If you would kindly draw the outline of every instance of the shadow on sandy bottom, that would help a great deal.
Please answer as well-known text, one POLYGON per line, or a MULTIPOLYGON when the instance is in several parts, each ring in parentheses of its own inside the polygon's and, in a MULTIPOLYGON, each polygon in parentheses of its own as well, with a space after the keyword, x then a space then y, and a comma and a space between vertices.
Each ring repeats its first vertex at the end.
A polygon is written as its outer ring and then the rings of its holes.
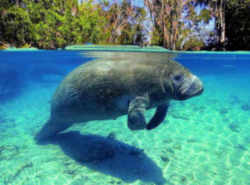
POLYGON ((53 139, 53 144, 58 144, 66 155, 83 164, 90 168, 100 172, 106 174, 119 178, 126 182, 132 182, 139 179, 144 182, 152 182, 159 185, 166 183, 161 170, 142 150, 135 147, 126 144, 111 138, 104 137, 95 135, 81 135, 80 132, 72 131, 71 132, 60 134, 53 139))

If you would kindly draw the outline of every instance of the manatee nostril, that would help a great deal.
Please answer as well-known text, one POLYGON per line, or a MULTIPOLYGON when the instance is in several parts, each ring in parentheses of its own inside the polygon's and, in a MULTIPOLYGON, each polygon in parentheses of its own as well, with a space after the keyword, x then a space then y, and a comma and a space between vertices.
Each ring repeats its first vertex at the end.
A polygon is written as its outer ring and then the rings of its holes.
POLYGON ((196 88, 197 84, 194 82, 193 82, 188 90, 190 91, 194 91, 196 88))

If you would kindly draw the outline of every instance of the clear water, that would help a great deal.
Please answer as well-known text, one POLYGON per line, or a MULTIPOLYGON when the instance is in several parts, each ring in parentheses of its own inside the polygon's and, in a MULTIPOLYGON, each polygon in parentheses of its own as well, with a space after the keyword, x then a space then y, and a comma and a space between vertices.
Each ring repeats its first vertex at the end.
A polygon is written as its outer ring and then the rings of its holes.
MULTIPOLYGON (((43 145, 37 145, 33 138, 35 134, 47 120, 49 116, 50 100, 55 89, 65 75, 81 64, 89 60, 79 52, 51 51, 43 51, 41 52, 0 52, 0 184, 7 185, 91 185, 168 185, 250 185, 250 79, 250 54, 181 54, 176 59, 200 77, 206 89, 202 95, 183 102, 172 102, 167 118, 158 128, 151 131, 144 131, 132 132, 127 127, 125 115, 116 120, 94 121, 90 124, 84 125, 75 125, 62 135, 58 143, 43 145)), ((149 118, 153 115, 154 111, 147 111, 146 117, 149 118)))

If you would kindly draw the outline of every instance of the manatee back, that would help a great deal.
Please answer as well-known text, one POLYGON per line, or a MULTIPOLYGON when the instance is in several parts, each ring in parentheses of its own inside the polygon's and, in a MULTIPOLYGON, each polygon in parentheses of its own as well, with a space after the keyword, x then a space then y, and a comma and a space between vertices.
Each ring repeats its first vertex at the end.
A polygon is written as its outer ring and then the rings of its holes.
POLYGON ((91 115, 96 116, 96 114, 105 115, 108 117, 112 116, 122 110, 117 110, 117 100, 125 96, 133 97, 147 93, 152 93, 161 91, 160 79, 162 71, 166 65, 166 62, 156 61, 155 63, 138 59, 134 61, 128 60, 101 60, 91 61, 78 67, 67 76, 58 87, 53 97, 51 111, 53 115, 57 117, 63 115, 67 117, 74 117, 80 120, 87 115, 92 119, 91 115))

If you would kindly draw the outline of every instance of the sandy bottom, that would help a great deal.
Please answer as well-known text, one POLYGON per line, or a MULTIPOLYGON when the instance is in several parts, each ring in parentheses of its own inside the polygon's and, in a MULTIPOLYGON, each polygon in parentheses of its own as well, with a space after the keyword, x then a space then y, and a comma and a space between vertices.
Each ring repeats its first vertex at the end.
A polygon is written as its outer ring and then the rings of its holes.
MULTIPOLYGON (((36 144, 33 138, 35 134, 47 120, 49 116, 49 101, 55 89, 55 84, 31 85, 17 98, 0 105, 0 184, 7 185, 129 185, 240 185, 250 185, 250 99, 248 78, 240 76, 232 78, 225 76, 216 77, 211 75, 202 77, 205 87, 203 95, 184 102, 172 102, 167 118, 157 129, 150 131, 140 131, 132 132, 127 127, 125 116, 116 120, 98 121, 75 125, 64 133, 59 135, 53 142, 41 145, 36 144), (238 78, 246 80, 239 82, 238 78)), ((147 120, 153 115, 154 110, 146 112, 147 120)))

